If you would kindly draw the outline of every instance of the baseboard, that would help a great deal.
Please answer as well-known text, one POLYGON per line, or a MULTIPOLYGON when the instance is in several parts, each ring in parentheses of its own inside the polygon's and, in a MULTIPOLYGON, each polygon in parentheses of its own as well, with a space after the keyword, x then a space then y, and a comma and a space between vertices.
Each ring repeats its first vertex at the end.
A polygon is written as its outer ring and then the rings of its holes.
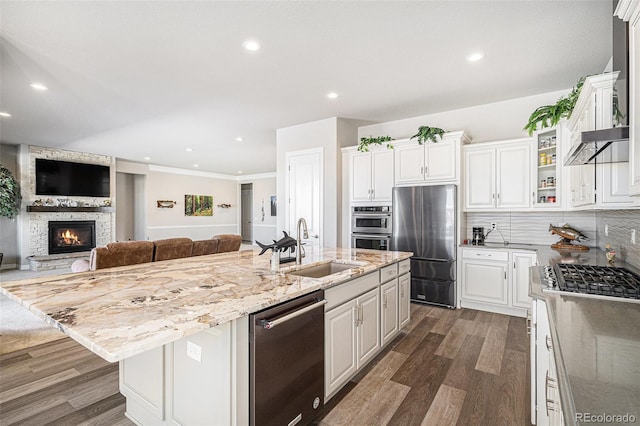
MULTIPOLYGON (((15 269, 17 268, 17 264, 13 263, 9 264, 4 264, 4 263, 0 266, 0 270, 11 269, 15 269)), ((27 268, 28 270, 28 267, 27 268)))

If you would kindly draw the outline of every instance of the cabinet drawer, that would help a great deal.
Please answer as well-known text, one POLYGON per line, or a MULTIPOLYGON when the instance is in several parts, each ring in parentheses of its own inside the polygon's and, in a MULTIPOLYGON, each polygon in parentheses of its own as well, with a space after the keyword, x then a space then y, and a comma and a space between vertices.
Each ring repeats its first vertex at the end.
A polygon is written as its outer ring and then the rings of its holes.
POLYGON ((397 276, 398 274, 398 263, 391 265, 385 267, 380 270, 380 283, 383 283, 397 276))
POLYGON ((410 271, 410 259, 406 259, 398 263, 398 275, 401 275, 405 273, 410 271))
POLYGON ((490 260, 501 261, 508 262, 508 252, 506 251, 485 249, 463 249, 463 258, 472 259, 479 259, 490 260))
POLYGON ((369 274, 335 286, 325 290, 325 298, 328 302, 325 306, 325 312, 350 300, 378 286, 379 282, 378 273, 374 272, 369 274))

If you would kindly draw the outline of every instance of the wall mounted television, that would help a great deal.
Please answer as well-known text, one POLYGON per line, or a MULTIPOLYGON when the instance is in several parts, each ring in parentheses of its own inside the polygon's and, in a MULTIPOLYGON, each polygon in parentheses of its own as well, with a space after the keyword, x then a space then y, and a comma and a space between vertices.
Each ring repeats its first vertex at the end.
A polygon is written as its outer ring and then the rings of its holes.
POLYGON ((110 197, 110 169, 108 166, 89 164, 43 159, 36 159, 36 195, 73 196, 106 197, 110 197))

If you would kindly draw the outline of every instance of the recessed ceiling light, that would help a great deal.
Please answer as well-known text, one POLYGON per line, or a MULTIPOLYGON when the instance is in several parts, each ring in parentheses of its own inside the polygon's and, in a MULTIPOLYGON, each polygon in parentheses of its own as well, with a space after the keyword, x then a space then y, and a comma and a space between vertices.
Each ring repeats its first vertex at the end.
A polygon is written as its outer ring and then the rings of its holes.
POLYGON ((3 117, 8 117, 6 118, 13 116, 9 113, 5 112, 0 112, 0 116, 3 117))
POLYGON ((244 138, 242 137, 236 137, 235 140, 239 142, 245 141, 244 140, 244 138))
POLYGON ((480 60, 484 58, 484 53, 480 52, 475 52, 466 57, 469 62, 475 62, 480 60))
POLYGON ((146 156, 145 155, 144 160, 149 160, 152 158, 148 156, 146 156))
POLYGON ((242 174, 243 172, 242 171, 238 171, 238 174, 242 174))
POLYGON ((198 164, 194 164, 193 166, 194 168, 198 168, 200 166, 198 164))
POLYGON ((254 40, 245 40, 247 41, 243 42, 243 47, 247 50, 252 51, 256 51, 260 49, 261 47, 260 43, 254 40))
POLYGON ((192 152, 193 151, 192 148, 186 148, 185 150, 188 152, 192 152))
POLYGON ((30 88, 31 86, 34 90, 43 91, 47 91, 48 89, 46 86, 41 83, 35 82, 31 83, 30 84, 30 88))
POLYGON ((326 98, 332 99, 336 99, 339 95, 335 92, 331 92, 326 95, 328 97, 326 98))

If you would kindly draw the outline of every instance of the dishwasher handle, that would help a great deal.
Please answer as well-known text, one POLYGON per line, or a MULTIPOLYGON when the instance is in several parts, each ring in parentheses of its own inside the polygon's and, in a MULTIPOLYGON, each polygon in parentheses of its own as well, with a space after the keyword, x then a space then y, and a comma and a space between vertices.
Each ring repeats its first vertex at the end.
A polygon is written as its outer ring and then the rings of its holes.
POLYGON ((328 302, 324 299, 320 301, 310 305, 298 310, 292 312, 279 318, 271 320, 261 320, 261 326, 265 329, 271 329, 278 325, 288 321, 303 314, 316 308, 324 305, 328 302))

